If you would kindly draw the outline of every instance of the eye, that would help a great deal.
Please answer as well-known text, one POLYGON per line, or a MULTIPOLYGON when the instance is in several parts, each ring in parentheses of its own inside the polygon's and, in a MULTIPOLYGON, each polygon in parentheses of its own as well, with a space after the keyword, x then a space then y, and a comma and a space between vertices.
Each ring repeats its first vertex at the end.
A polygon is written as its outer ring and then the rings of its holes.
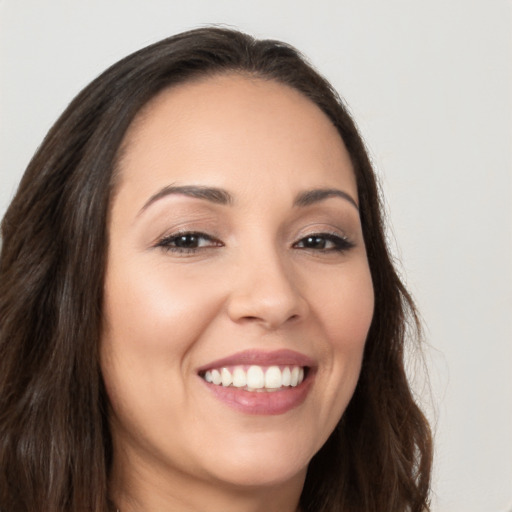
POLYGON ((159 247, 167 251, 182 253, 192 253, 204 249, 223 246, 221 242, 207 234, 199 232, 182 232, 166 236, 160 240, 155 245, 155 247, 159 247))
POLYGON ((333 252, 341 252, 346 251, 354 247, 354 244, 345 237, 337 234, 327 233, 314 233, 316 234, 311 234, 301 239, 293 245, 296 248, 316 251, 333 252))

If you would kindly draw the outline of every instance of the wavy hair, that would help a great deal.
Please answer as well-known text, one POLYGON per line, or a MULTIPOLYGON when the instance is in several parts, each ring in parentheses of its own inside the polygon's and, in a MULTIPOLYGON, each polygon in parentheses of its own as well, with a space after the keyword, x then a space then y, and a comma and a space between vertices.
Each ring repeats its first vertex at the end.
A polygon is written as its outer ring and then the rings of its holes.
POLYGON ((386 244, 380 195, 364 144, 344 104, 328 82, 296 50, 283 42, 256 39, 237 31, 212 27, 182 33, 147 47, 119 61, 86 87, 72 102, 52 128, 29 165, 1 225, 2 246, 0 260, 0 512, 106 512, 111 509, 108 482, 113 450, 108 425, 108 401, 100 370, 98 352, 102 321, 103 286, 108 242, 107 223, 124 135, 137 113, 161 90, 200 78, 236 72, 285 84, 301 92, 319 107, 335 125, 351 157, 358 188, 361 222, 375 294, 375 311, 367 339, 360 378, 352 400, 332 435, 311 461, 301 499, 302 512, 427 512, 432 453, 429 425, 413 398, 404 369, 404 349, 409 325, 418 341, 418 323, 414 305, 394 268, 386 244))

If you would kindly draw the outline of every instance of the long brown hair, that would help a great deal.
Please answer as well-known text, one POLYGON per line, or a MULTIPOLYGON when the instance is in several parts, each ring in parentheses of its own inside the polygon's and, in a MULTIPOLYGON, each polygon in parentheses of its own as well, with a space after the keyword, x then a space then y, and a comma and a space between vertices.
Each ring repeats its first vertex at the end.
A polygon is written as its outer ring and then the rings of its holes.
POLYGON ((354 396, 336 429, 310 464, 300 503, 304 512, 422 512, 427 511, 432 452, 430 428, 412 396, 404 369, 404 348, 406 333, 418 325, 413 302, 397 275, 386 246, 380 197, 373 171, 359 133, 336 92, 295 49, 279 41, 257 40, 240 32, 218 28, 203 28, 174 36, 136 52, 112 66, 78 95, 52 128, 29 165, 2 223, 2 248, 0 260, 0 512, 72 512, 109 510, 108 481, 112 450, 107 417, 108 403, 99 367, 98 350, 101 329, 104 270, 108 242, 107 220, 123 138, 134 117, 147 102, 165 88, 206 76, 236 71, 289 85, 311 99, 334 123, 351 157, 358 186, 361 221, 375 293, 375 312, 366 345, 361 375, 354 396))

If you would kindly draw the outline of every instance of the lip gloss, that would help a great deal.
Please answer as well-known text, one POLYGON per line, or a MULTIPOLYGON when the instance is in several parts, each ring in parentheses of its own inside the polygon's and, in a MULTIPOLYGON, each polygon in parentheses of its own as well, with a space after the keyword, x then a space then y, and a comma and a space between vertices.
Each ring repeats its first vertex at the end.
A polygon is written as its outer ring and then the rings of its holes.
POLYGON ((214 395, 218 399, 230 406, 246 414, 271 415, 283 414, 299 406, 304 402, 311 387, 313 380, 313 376, 308 376, 301 384, 295 387, 287 387, 272 391, 260 390, 262 391, 248 391, 242 388, 230 387, 203 382, 214 395))
POLYGON ((215 397, 227 405, 245 414, 270 415, 283 414, 299 406, 304 402, 313 383, 315 363, 311 358, 297 352, 288 350, 280 350, 268 352, 256 350, 247 350, 212 362, 199 368, 197 372, 204 384, 215 397), (306 368, 306 375, 303 381, 295 386, 284 386, 274 389, 263 388, 256 390, 249 390, 245 387, 225 386, 208 382, 203 378, 206 371, 217 370, 228 367, 242 367, 246 368, 253 365, 268 367, 274 366, 285 367, 297 367, 306 368))

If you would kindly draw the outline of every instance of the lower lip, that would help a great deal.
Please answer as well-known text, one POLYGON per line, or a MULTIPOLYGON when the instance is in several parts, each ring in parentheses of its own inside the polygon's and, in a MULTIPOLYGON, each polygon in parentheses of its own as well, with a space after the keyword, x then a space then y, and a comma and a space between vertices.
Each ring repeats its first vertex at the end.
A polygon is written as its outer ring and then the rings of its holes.
POLYGON ((301 384, 295 387, 287 387, 274 391, 248 391, 234 387, 226 387, 209 383, 202 379, 203 382, 214 395, 218 399, 235 409, 246 414, 263 415, 276 415, 283 414, 299 406, 305 401, 312 384, 313 376, 309 375, 301 384))

